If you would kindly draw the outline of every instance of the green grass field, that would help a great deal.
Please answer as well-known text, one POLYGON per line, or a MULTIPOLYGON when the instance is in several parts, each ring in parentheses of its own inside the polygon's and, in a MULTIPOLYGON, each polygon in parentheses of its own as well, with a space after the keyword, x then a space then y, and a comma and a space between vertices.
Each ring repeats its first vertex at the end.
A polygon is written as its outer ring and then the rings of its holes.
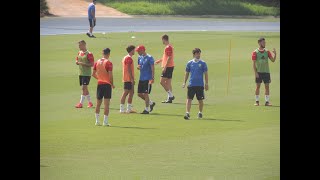
MULTIPOLYGON (((129 114, 119 114, 119 103, 123 85, 121 81, 121 60, 126 54, 125 47, 130 44, 138 45, 144 44, 149 54, 153 55, 155 59, 160 58, 164 47, 161 42, 161 33, 140 33, 112 33, 104 35, 96 33, 97 38, 91 39, 84 35, 72 35, 40 36, 40 81, 41 85, 40 94, 41 121, 40 128, 40 177, 44 180, 132 179, 136 180, 163 179, 226 180, 280 180, 280 83, 279 79, 280 69, 280 33, 238 32, 169 32, 170 40, 175 49, 175 61, 176 65, 173 80, 173 92, 176 98, 173 104, 161 104, 167 95, 159 83, 160 67, 156 66, 156 78, 151 95, 152 100, 157 103, 151 115, 129 114), (96 60, 101 57, 102 48, 111 47, 111 59, 114 65, 115 88, 112 95, 109 120, 113 127, 95 126, 94 109, 85 108, 77 109, 73 107, 79 101, 81 92, 78 80, 78 68, 75 64, 75 57, 78 51, 77 41, 81 39, 86 40, 88 49, 94 53, 96 60), (181 88, 186 62, 192 58, 191 50, 196 47, 202 48, 202 59, 207 62, 209 70, 209 89, 206 93, 205 105, 203 113, 204 117, 200 120, 196 119, 197 111, 197 101, 193 102, 190 121, 184 121, 186 90, 181 88), (270 62, 270 66, 272 82, 270 88, 273 107, 253 106, 255 85, 251 57, 251 53, 257 46, 257 38, 265 35, 268 49, 277 48, 278 55, 275 63, 270 62), (227 96, 228 55, 230 39, 232 41, 231 56, 231 74, 229 92, 227 96), (135 39, 130 38, 134 35, 135 39)), ((135 95, 133 102, 134 108, 140 112, 144 107, 143 101, 135 95)), ((89 88, 91 96, 95 98, 96 80, 92 78, 89 88)), ((264 89, 262 88, 261 102, 264 103, 264 89)), ((140 72, 134 71, 137 78, 140 72)), ((138 59, 136 54, 133 59, 138 59)))
POLYGON ((280 1, 274 0, 273 2, 269 1, 262 2, 262 1, 259 2, 252 0, 190 0, 101 0, 101 2, 122 12, 133 15, 245 15, 268 16, 280 16, 280 1))

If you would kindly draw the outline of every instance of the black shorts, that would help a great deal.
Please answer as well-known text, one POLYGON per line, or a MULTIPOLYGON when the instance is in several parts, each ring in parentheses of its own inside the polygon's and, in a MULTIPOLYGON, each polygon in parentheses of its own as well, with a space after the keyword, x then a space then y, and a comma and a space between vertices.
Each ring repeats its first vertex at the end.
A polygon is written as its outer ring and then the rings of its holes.
POLYGON ((98 84, 97 89, 97 99, 100 100, 103 98, 106 99, 111 99, 112 91, 111 85, 109 84, 98 84))
POLYGON ((174 67, 168 67, 167 66, 166 71, 165 73, 162 73, 161 77, 171 79, 173 74, 174 67))
POLYGON ((84 76, 80 75, 79 78, 80 86, 85 85, 89 85, 89 84, 91 77, 92 76, 84 76))
POLYGON ((138 88, 138 93, 146 93, 150 94, 151 92, 152 85, 150 83, 149 85, 149 80, 144 80, 146 81, 139 81, 138 88))
POLYGON ((93 19, 89 19, 89 23, 90 27, 95 27, 96 23, 97 22, 93 19))
POLYGON ((192 99, 193 100, 195 94, 196 94, 197 100, 201 100, 205 99, 204 94, 204 87, 202 86, 191 86, 193 87, 188 87, 188 91, 187 93, 188 99, 192 99))
POLYGON ((124 82, 124 89, 127 90, 131 90, 132 88, 132 82, 124 82))
POLYGON ((262 83, 262 81, 266 84, 267 83, 271 83, 270 73, 262 73, 258 72, 259 76, 259 78, 255 78, 255 82, 258 83, 262 83))

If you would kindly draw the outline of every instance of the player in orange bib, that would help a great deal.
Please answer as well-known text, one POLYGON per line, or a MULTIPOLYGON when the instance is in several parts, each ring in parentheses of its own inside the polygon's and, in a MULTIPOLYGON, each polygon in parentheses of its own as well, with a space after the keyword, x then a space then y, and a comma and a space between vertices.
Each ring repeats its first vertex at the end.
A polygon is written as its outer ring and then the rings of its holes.
POLYGON ((123 59, 122 62, 122 72, 123 70, 122 77, 122 81, 124 84, 124 91, 121 97, 120 102, 120 113, 136 113, 132 108, 132 101, 134 93, 134 87, 135 83, 134 76, 134 65, 132 57, 134 55, 135 51, 135 46, 131 45, 129 45, 126 49, 128 53, 123 59), (127 110, 125 112, 125 103, 127 95, 129 95, 128 100, 127 106, 127 110))
POLYGON ((173 46, 169 43, 169 39, 168 35, 163 35, 162 37, 162 41, 165 46, 166 46, 164 50, 162 59, 157 60, 157 61, 154 63, 159 64, 161 61, 162 73, 160 80, 160 83, 168 94, 168 96, 166 100, 161 102, 164 103, 172 103, 172 102, 175 98, 173 95, 172 90, 172 86, 171 84, 174 67, 174 57, 173 46))
POLYGON ((111 50, 109 48, 105 48, 102 53, 103 53, 103 58, 99 59, 94 65, 92 76, 96 79, 98 80, 97 93, 97 102, 95 112, 96 121, 95 125, 100 125, 99 117, 101 102, 102 104, 102 100, 104 97, 104 117, 103 126, 111 126, 108 122, 109 108, 110 101, 112 93, 112 88, 114 88, 113 81, 113 75, 112 71, 113 67, 112 63, 109 59, 111 50))

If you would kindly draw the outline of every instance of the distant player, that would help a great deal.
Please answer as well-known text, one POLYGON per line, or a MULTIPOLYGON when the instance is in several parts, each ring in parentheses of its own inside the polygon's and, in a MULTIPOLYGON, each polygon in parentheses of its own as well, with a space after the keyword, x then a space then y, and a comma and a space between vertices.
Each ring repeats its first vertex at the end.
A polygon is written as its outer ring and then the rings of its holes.
POLYGON ((199 103, 199 107, 198 118, 202 118, 203 103, 203 99, 205 99, 204 92, 204 88, 207 92, 208 88, 208 70, 206 62, 200 59, 201 54, 201 50, 199 48, 195 48, 192 52, 194 58, 187 63, 185 75, 184 80, 184 82, 182 86, 184 88, 186 84, 186 81, 191 73, 188 88, 186 106, 186 113, 184 117, 185 121, 190 119, 190 114, 191 104, 195 94, 199 103), (204 85, 203 78, 203 73, 205 77, 205 83, 204 85))
POLYGON ((85 99, 85 97, 87 97, 88 103, 88 108, 94 107, 93 106, 89 93, 88 86, 90 81, 91 75, 91 69, 94 63, 94 57, 92 53, 87 50, 86 46, 86 42, 83 40, 82 40, 78 42, 80 51, 79 50, 78 55, 76 58, 76 65, 80 66, 79 67, 79 77, 80 85, 82 88, 82 94, 80 100, 80 102, 74 107, 78 108, 82 108, 83 107, 83 103, 85 99))
POLYGON ((171 84, 174 67, 174 57, 173 46, 169 43, 169 39, 168 35, 163 35, 162 37, 162 41, 165 46, 164 52, 163 53, 163 57, 155 62, 157 64, 161 62, 162 62, 161 66, 162 68, 162 72, 160 80, 160 84, 162 85, 164 89, 168 94, 168 96, 166 100, 161 102, 164 103, 172 103, 172 101, 176 98, 173 96, 172 89, 172 84, 171 84))
POLYGON ((138 60, 138 64, 137 69, 140 70, 140 77, 138 87, 138 96, 145 101, 145 108, 141 114, 149 114, 153 109, 155 105, 155 102, 152 102, 149 96, 151 92, 152 83, 154 82, 154 58, 150 55, 145 52, 146 48, 142 45, 141 45, 136 48, 136 50, 139 55, 138 60))
POLYGON ((95 8, 96 0, 93 0, 92 3, 89 4, 88 9, 88 14, 89 24, 90 28, 89 26, 89 31, 86 33, 88 37, 94 38, 96 37, 92 34, 93 30, 94 26, 95 28, 96 23, 95 8))
POLYGON ((255 99, 256 101, 254 105, 259 107, 259 100, 260 86, 262 82, 263 81, 265 85, 265 106, 272 106, 270 102, 270 96, 269 85, 271 82, 269 67, 268 60, 269 59, 273 62, 275 62, 276 58, 276 52, 275 48, 273 48, 274 58, 272 55, 270 51, 266 49, 265 48, 265 38, 262 37, 258 39, 259 48, 256 49, 252 54, 253 68, 255 75, 256 88, 255 95, 255 99))
POLYGON ((105 48, 102 53, 103 53, 103 58, 99 59, 94 65, 92 76, 96 79, 98 80, 97 93, 97 102, 95 111, 95 115, 96 121, 95 125, 100 125, 99 116, 101 103, 103 98, 104 104, 104 117, 103 126, 111 126, 108 122, 109 109, 110 101, 112 94, 112 88, 114 88, 113 81, 113 72, 112 74, 113 65, 111 61, 109 59, 111 50, 109 48, 105 48))
POLYGON ((134 92, 135 79, 134 78, 134 63, 132 57, 134 55, 135 51, 135 46, 131 45, 129 45, 126 49, 128 53, 129 54, 125 56, 122 61, 122 81, 124 84, 124 91, 120 100, 120 113, 126 113, 124 112, 131 113, 135 113, 135 112, 132 108, 132 103, 134 92), (128 100, 127 106, 127 110, 125 112, 125 103, 127 95, 129 95, 128 100))

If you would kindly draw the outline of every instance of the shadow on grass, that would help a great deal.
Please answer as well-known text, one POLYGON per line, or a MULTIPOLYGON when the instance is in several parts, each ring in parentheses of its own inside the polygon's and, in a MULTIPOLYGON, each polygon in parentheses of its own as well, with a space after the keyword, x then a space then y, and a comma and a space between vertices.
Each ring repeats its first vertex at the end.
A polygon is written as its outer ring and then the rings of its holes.
POLYGON ((226 121, 226 122, 230 121, 241 122, 246 122, 242 120, 238 120, 226 119, 222 119, 208 118, 203 118, 201 119, 196 119, 199 120, 206 120, 219 121, 226 121))
POLYGON ((135 129, 158 129, 156 128, 150 128, 136 127, 122 126, 110 126, 111 128, 115 127, 118 128, 122 128, 135 129))
POLYGON ((174 116, 179 117, 184 115, 182 114, 171 114, 157 113, 152 113, 152 112, 149 114, 147 115, 154 115, 167 116, 174 116))
POLYGON ((40 167, 48 167, 50 166, 40 164, 40 167))

